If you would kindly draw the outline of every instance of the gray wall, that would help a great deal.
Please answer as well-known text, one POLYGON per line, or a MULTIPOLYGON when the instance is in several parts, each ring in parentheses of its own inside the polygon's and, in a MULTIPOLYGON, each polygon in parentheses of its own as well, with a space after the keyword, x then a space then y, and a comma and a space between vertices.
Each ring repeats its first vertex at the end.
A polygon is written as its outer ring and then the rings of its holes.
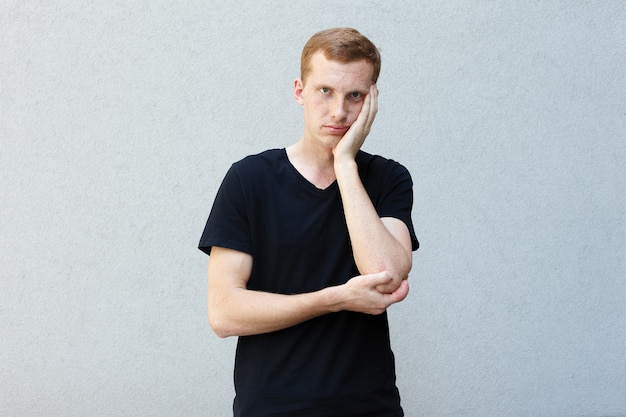
POLYGON ((232 162, 247 154, 294 143, 301 133, 301 110, 291 97, 301 47, 312 32, 332 26, 356 26, 383 50, 380 113, 364 149, 402 161, 413 174, 415 188, 414 222, 423 247, 415 254, 410 298, 389 310, 400 385, 407 416, 626 416, 626 53, 626 6, 624 1, 296 1, 90 2, 10 0, 0 4, 0 349, 0 416, 227 416, 232 400, 232 365, 235 339, 218 340, 206 323, 205 256, 195 248, 220 180, 232 162))

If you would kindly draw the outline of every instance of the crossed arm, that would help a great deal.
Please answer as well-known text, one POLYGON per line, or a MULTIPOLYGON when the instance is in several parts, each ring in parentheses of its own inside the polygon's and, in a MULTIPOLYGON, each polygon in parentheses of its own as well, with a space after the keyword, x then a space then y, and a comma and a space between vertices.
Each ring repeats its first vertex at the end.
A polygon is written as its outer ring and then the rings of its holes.
POLYGON ((246 286, 252 266, 252 257, 248 254, 230 249, 213 247, 211 253, 208 270, 208 316, 211 327, 218 336, 222 337, 260 334, 284 329, 321 315, 338 311, 347 310, 371 314, 381 314, 389 306, 404 299, 408 293, 408 283, 404 280, 393 293, 381 293, 376 287, 389 285, 394 281, 392 275, 387 271, 354 277, 344 284, 308 293, 289 295, 250 290, 246 286))
POLYGON ((404 299, 408 293, 408 283, 406 279, 411 268, 411 240, 407 226, 400 220, 393 218, 379 218, 361 182, 354 157, 368 134, 377 110, 377 90, 373 85, 358 118, 334 150, 335 171, 344 206, 346 220, 356 263, 361 275, 353 278, 344 284, 308 293, 288 295, 249 290, 247 284, 252 268, 253 259, 250 254, 219 247, 212 248, 208 269, 208 320, 217 335, 221 337, 260 334, 284 329, 321 315, 345 310, 370 314, 381 314, 391 305, 404 299))

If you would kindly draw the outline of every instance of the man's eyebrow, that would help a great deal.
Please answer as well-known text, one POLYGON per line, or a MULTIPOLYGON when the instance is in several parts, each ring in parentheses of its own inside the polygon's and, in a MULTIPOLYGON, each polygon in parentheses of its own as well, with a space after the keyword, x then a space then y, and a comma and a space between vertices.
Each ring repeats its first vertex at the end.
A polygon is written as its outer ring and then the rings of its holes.
POLYGON ((313 86, 316 89, 324 88, 333 89, 329 84, 325 83, 314 83, 313 86))

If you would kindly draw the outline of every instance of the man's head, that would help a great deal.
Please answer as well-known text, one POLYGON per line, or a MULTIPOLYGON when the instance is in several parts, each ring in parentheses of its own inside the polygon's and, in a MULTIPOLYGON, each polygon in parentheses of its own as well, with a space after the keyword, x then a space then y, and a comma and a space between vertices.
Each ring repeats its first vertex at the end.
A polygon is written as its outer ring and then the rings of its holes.
POLYGON ((311 57, 318 51, 323 53, 326 59, 343 63, 347 63, 364 60, 372 64, 373 68, 372 75, 372 83, 376 83, 380 72, 381 64, 381 57, 379 52, 375 45, 367 38, 354 29, 348 28, 332 28, 317 33, 310 38, 303 48, 301 59, 301 80, 306 83, 306 78, 311 69, 311 57))
POLYGON ((302 56, 302 78, 294 80, 294 97, 297 103, 303 106, 305 131, 302 139, 308 144, 325 148, 329 150, 334 148, 359 116, 366 98, 375 86, 380 70, 380 54, 374 45, 365 37, 353 29, 340 28, 327 30, 316 34, 305 45, 302 56))

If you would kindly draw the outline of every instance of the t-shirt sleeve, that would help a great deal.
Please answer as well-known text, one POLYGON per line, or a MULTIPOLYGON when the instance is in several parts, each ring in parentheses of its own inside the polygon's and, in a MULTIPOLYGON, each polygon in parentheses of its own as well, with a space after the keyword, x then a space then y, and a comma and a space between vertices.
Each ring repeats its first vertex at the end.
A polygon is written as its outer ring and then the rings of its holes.
POLYGON ((252 253, 252 249, 249 225, 245 201, 245 195, 241 180, 234 165, 229 170, 222 182, 217 194, 200 240, 198 248, 209 255, 213 246, 223 247, 248 253, 252 253))
POLYGON ((414 229, 411 214, 413 203, 413 183, 409 171, 402 165, 396 162, 390 161, 392 165, 386 173, 378 172, 380 183, 378 184, 380 188, 378 195, 380 197, 373 201, 379 217, 391 217, 396 218, 402 221, 407 225, 411 238, 412 246, 412 250, 418 250, 419 244, 414 229))

